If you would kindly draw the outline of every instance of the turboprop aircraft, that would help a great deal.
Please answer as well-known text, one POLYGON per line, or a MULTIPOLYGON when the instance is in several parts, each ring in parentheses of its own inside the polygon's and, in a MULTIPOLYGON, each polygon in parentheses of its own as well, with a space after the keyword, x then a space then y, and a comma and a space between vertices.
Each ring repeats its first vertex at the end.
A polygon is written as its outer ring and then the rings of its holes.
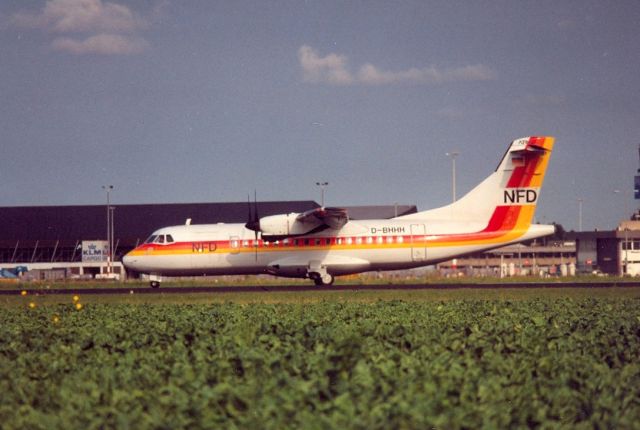
POLYGON ((248 223, 228 224, 186 225, 161 228, 122 259, 127 270, 149 274, 151 287, 159 287, 163 276, 223 275, 236 274, 270 274, 276 276, 311 279, 318 285, 332 284, 336 276, 363 272, 406 269, 429 265, 463 255, 492 249, 553 234, 555 226, 531 224, 554 142, 554 137, 524 137, 511 143, 495 171, 462 198, 447 206, 388 219, 350 220, 347 211, 341 208, 321 207, 305 212, 259 217, 257 204, 250 209, 248 223))

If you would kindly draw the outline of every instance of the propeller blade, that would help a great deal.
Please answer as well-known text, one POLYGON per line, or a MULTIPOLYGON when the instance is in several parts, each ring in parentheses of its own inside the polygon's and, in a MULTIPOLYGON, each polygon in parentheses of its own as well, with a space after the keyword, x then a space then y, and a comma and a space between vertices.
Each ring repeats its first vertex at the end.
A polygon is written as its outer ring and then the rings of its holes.
POLYGON ((255 211, 255 216, 254 221, 258 223, 258 227, 259 225, 259 220, 260 218, 258 212, 257 194, 257 190, 254 189, 254 202, 255 208, 254 213, 255 211))
POLYGON ((256 240, 257 238, 257 234, 260 229, 260 225, 259 220, 257 202, 255 204, 255 211, 251 208, 250 198, 248 195, 248 202, 249 214, 247 223, 245 225, 246 228, 255 232, 256 234, 256 240))
POLYGON ((253 217, 252 208, 250 200, 250 196, 248 193, 247 198, 247 203, 248 211, 247 224, 251 222, 253 217))
POLYGON ((257 193, 254 189, 254 207, 252 208, 249 194, 247 199, 248 209, 248 220, 246 224, 245 223, 245 228, 254 231, 254 250, 255 260, 257 263, 258 257, 258 248, 259 244, 258 242, 260 230, 260 220, 258 212, 257 193))

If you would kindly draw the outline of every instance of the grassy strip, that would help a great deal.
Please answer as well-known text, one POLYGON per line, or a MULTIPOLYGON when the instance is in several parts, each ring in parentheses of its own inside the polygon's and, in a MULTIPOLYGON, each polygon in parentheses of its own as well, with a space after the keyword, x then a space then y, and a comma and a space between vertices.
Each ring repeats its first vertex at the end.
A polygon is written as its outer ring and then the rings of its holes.
MULTIPOLYGON (((315 291, 301 291, 217 293, 160 294, 113 294, 103 295, 97 294, 85 295, 78 298, 84 305, 99 304, 164 305, 238 303, 239 304, 298 304, 328 302, 351 303, 374 303, 380 301, 431 302, 443 302, 461 300, 517 301, 539 299, 562 299, 566 298, 578 300, 590 298, 627 300, 640 299, 640 287, 578 289, 574 288, 531 288, 523 289, 515 288, 477 289, 471 288, 431 290, 409 290, 325 291, 320 289, 315 291)), ((13 307, 45 306, 63 304, 74 305, 73 294, 50 295, 29 294, 24 296, 0 296, 0 306, 13 307)))
MULTIPOLYGON (((581 276, 561 278, 523 277, 500 278, 496 277, 446 277, 429 275, 425 276, 360 276, 356 275, 336 278, 336 285, 443 285, 474 284, 481 285, 492 284, 543 283, 556 285, 564 282, 579 283, 616 283, 635 282, 627 277, 619 277, 581 276)), ((225 276, 188 279, 180 278, 167 278, 162 285, 166 287, 231 286, 283 286, 310 285, 311 280, 282 278, 263 275, 257 276, 251 276, 225 276)), ((103 288, 107 287, 120 288, 127 288, 148 287, 148 281, 133 280, 121 282, 107 281, 39 281, 23 282, 11 280, 0 282, 0 290, 40 290, 72 288, 77 289, 103 288)))

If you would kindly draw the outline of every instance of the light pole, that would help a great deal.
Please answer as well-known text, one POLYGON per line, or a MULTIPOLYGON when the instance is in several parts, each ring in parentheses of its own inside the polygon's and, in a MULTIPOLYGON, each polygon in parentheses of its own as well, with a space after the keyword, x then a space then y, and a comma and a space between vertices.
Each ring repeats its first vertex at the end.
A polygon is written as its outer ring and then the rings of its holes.
POLYGON ((325 181, 326 182, 316 182, 316 185, 320 187, 321 189, 321 207, 325 208, 324 207, 324 201, 325 189, 329 184, 329 183, 325 181))
POLYGON ((583 218, 582 217, 583 201, 585 201, 581 198, 579 198, 577 199, 578 205, 578 231, 582 231, 582 222, 583 218))
POLYGON ((110 206, 110 213, 111 217, 110 222, 111 222, 110 229, 110 245, 109 254, 113 263, 115 260, 115 234, 114 221, 115 209, 117 209, 113 206, 110 206))
POLYGON ((447 151, 446 156, 451 157, 452 163, 452 201, 455 202, 456 200, 456 158, 460 153, 457 151, 451 151, 453 152, 448 152, 447 151))
POLYGON ((111 250, 112 236, 112 226, 111 215, 110 196, 110 192, 114 189, 114 185, 105 185, 101 187, 106 191, 107 203, 106 210, 107 208, 107 274, 109 275, 111 272, 111 256, 112 248, 111 250))

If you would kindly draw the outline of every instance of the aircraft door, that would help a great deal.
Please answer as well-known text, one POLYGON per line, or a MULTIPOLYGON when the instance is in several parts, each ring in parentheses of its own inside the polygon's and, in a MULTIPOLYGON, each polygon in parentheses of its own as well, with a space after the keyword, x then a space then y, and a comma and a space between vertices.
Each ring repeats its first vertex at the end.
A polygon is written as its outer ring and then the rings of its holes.
POLYGON ((411 224, 410 228, 411 232, 411 241, 412 245, 411 249, 412 261, 423 261, 427 259, 426 250, 426 244, 425 240, 426 230, 424 224, 411 224))
POLYGON ((240 250, 241 244, 242 243, 239 236, 235 235, 231 235, 229 241, 230 253, 233 254, 238 254, 240 250))

